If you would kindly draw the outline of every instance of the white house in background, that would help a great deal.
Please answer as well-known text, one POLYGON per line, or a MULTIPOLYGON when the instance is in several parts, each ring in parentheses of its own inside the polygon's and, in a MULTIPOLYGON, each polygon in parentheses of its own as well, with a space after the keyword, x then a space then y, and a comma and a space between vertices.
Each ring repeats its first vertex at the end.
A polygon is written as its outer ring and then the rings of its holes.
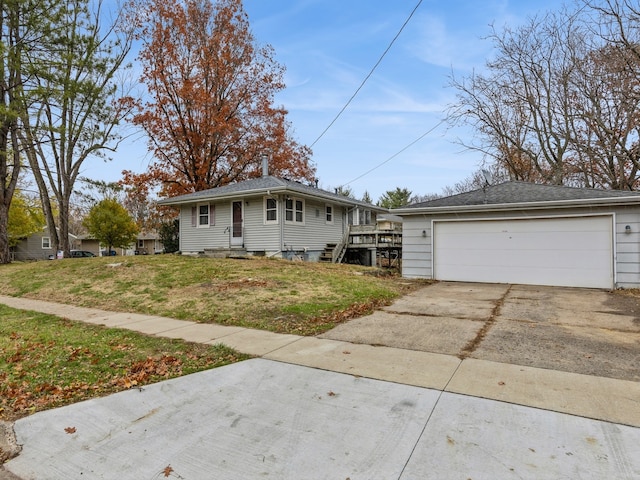
POLYGON ((350 225, 375 224, 377 215, 388 210, 305 184, 268 175, 264 166, 262 177, 199 192, 183 195, 159 201, 160 205, 177 206, 180 210, 180 251, 184 254, 201 254, 226 256, 241 253, 264 256, 290 258, 299 258, 316 262, 323 257, 335 262, 341 260, 346 248, 350 225))
POLYGON ((528 284, 612 289, 640 287, 640 192, 598 190, 534 184, 522 182, 507 182, 499 185, 488 185, 482 189, 412 205, 391 211, 403 218, 403 255, 402 272, 404 277, 457 281, 528 284))

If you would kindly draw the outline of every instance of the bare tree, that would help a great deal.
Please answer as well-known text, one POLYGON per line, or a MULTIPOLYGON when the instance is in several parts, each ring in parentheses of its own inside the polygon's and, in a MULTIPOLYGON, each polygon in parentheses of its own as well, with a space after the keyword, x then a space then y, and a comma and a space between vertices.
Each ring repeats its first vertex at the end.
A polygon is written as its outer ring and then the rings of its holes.
POLYGON ((573 90, 570 97, 574 111, 570 124, 572 128, 573 157, 568 162, 572 167, 572 171, 584 185, 591 187, 626 190, 633 190, 637 188, 640 169, 640 125, 639 121, 640 105, 638 66, 638 59, 633 51, 617 45, 610 45, 587 54, 572 77, 573 90))
POLYGON ((450 109, 449 120, 454 123, 465 123, 477 128, 480 142, 475 144, 463 143, 467 147, 481 151, 501 164, 516 179, 562 184, 566 180, 565 157, 570 145, 568 122, 569 114, 568 94, 570 86, 569 78, 579 58, 577 51, 581 44, 581 31, 575 26, 573 17, 564 11, 533 18, 525 25, 515 30, 507 29, 500 33, 494 28, 489 38, 493 42, 497 52, 496 57, 487 63, 488 74, 476 75, 460 80, 452 79, 452 84, 458 91, 458 102, 450 109))

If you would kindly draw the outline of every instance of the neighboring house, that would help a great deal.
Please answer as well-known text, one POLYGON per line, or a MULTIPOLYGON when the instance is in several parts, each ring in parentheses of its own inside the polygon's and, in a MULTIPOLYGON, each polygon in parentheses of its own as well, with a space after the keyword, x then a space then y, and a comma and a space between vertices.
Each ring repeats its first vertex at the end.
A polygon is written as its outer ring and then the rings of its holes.
POLYGON ((403 257, 402 272, 404 277, 457 281, 546 285, 613 289, 614 288, 640 288, 640 192, 609 191, 534 184, 519 182, 509 182, 497 185, 489 185, 482 189, 412 205, 391 211, 403 217, 403 257))
POLYGON ((377 214, 387 210, 356 200, 297 182, 267 175, 265 166, 262 177, 203 191, 183 195, 159 201, 159 205, 172 205, 180 208, 180 251, 184 254, 228 255, 237 252, 274 257, 295 258, 316 261, 329 250, 329 256, 333 262, 342 260, 348 239, 349 224, 375 224, 377 214))
POLYGON ((98 256, 100 256, 101 249, 99 241, 93 238, 88 234, 79 235, 80 247, 81 250, 89 251, 93 253, 98 256))
MULTIPOLYGON (((11 249, 12 260, 17 261, 45 260, 55 258, 57 254, 53 247, 47 226, 41 232, 35 233, 24 239, 21 239, 16 246, 11 249)), ((76 236, 69 234, 69 240, 70 248, 75 249, 79 247, 79 242, 76 236)))
MULTIPOLYGON (((138 235, 135 245, 131 245, 129 249, 117 248, 112 248, 116 255, 141 255, 162 253, 163 246, 159 236, 156 232, 143 232, 138 235)), ((81 249, 89 251, 98 256, 102 256, 106 254, 106 247, 101 245, 99 241, 88 234, 80 235, 80 241, 81 249)))
POLYGON ((156 254, 163 253, 163 245, 157 232, 141 232, 138 236, 136 242, 136 247, 134 251, 135 255, 139 255, 156 254))

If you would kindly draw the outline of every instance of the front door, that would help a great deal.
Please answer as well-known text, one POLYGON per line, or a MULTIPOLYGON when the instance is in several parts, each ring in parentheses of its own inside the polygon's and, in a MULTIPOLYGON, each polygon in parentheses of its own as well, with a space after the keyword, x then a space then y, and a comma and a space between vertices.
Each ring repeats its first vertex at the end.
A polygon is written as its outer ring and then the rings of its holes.
POLYGON ((233 201, 232 204, 232 223, 231 246, 243 246, 243 201, 233 201))

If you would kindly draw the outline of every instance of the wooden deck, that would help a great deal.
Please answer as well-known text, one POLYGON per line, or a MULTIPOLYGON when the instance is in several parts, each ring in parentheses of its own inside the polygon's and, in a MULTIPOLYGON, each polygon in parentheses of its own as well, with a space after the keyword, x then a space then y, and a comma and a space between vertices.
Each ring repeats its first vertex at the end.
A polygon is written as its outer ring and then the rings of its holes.
POLYGON ((375 251, 375 264, 380 267, 399 267, 402 254, 402 231, 401 227, 389 229, 380 228, 376 225, 357 225, 350 227, 349 237, 346 247, 345 262, 350 263, 368 264, 373 265, 373 260, 372 256, 375 251))

